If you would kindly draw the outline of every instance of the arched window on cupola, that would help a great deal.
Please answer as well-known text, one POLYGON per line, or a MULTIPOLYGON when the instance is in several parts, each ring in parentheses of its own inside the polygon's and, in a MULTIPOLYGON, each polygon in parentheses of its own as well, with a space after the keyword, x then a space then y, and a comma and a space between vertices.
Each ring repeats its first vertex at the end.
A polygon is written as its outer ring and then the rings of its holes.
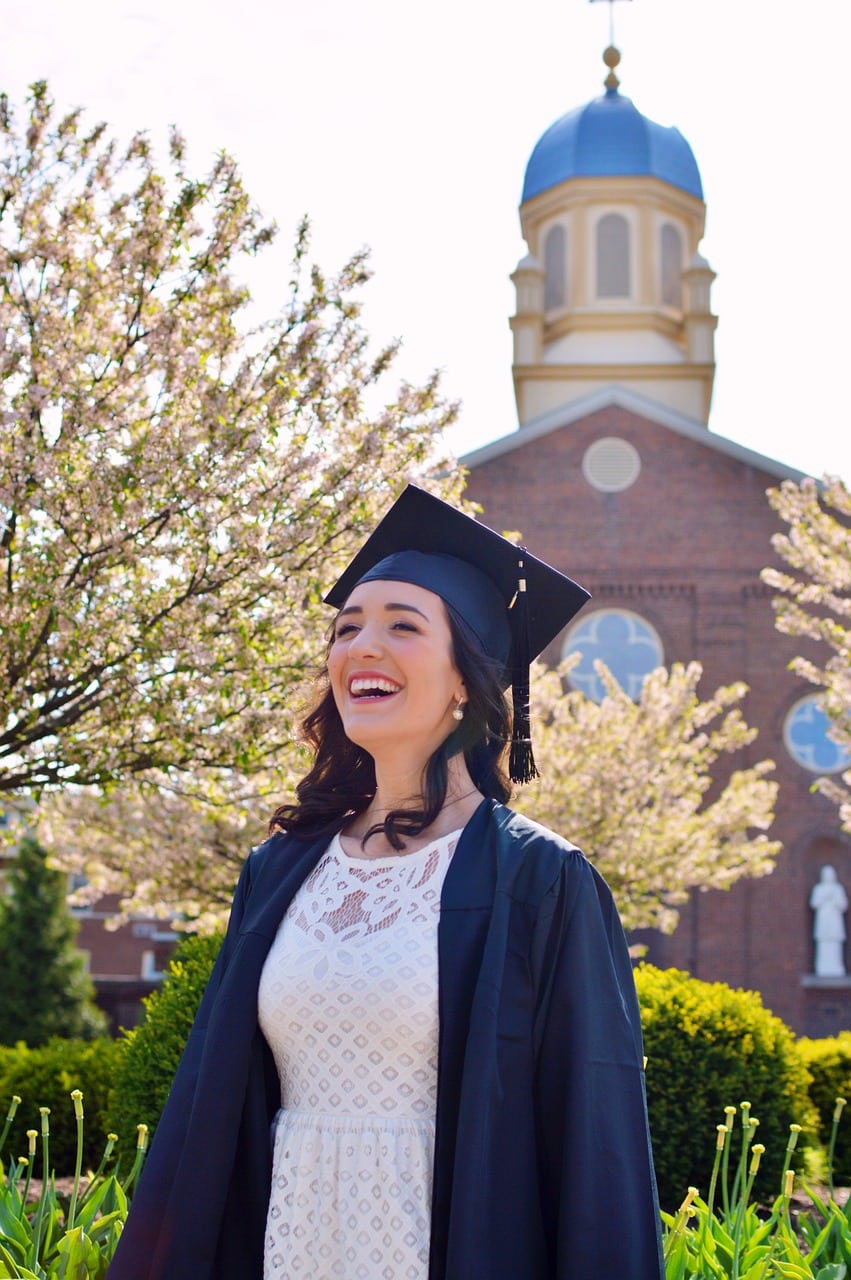
POLYGON ((661 293, 662 304, 682 310, 682 238, 677 228, 669 223, 662 225, 660 237, 661 293))
POLYGON ((630 297, 630 261, 629 228, 626 218, 620 214, 612 213, 603 216, 597 223, 596 236, 597 296, 601 298, 630 297))
POLYGON ((564 307, 566 303, 566 238, 564 226, 556 223, 547 233, 544 242, 544 274, 545 278, 544 295, 544 306, 546 311, 564 307))

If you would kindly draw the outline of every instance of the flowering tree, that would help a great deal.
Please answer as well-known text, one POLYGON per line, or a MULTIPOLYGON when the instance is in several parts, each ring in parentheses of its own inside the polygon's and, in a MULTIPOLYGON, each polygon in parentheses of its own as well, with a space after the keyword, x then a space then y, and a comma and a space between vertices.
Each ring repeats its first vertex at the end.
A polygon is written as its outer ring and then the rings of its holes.
POLYGON ((251 847, 265 839, 270 815, 280 802, 293 796, 298 778, 306 771, 306 761, 295 744, 288 744, 273 769, 250 773, 203 771, 193 777, 183 772, 177 779, 159 770, 136 776, 117 789, 73 788, 44 797, 40 810, 39 834, 67 870, 84 875, 89 883, 74 896, 77 903, 90 903, 105 894, 119 894, 122 911, 112 919, 115 925, 132 913, 168 917, 180 912, 190 930, 208 933, 224 925, 240 868, 251 847))
POLYGON ((561 672, 540 672, 533 690, 536 712, 536 753, 543 777, 520 795, 518 807, 549 826, 566 834, 585 851, 611 885, 627 928, 653 927, 673 932, 681 906, 694 888, 727 888, 743 876, 758 876, 770 871, 781 846, 765 834, 772 821, 778 786, 765 777, 774 767, 770 760, 734 772, 708 797, 720 756, 739 751, 754 739, 757 731, 747 726, 737 705, 746 691, 742 683, 720 688, 703 702, 696 693, 702 669, 698 663, 657 670, 646 679, 638 701, 631 700, 601 662, 597 664, 607 695, 598 705, 575 690, 564 695, 561 672))
POLYGON ((292 276, 277 316, 251 329, 243 319, 250 295, 235 277, 239 262, 265 250, 275 233, 250 203, 233 159, 221 154, 205 178, 189 176, 183 139, 174 133, 161 171, 144 134, 122 148, 76 111, 60 116, 42 83, 33 87, 26 121, 18 129, 7 100, 0 104, 0 795, 40 794, 69 784, 109 788, 133 778, 180 793, 185 777, 194 797, 201 777, 227 793, 234 776, 284 768, 292 752, 292 691, 316 657, 325 621, 320 594, 406 478, 437 469, 444 478, 433 486, 452 498, 461 482, 435 450, 454 409, 439 399, 434 377, 423 388, 386 386, 394 344, 373 353, 359 318, 358 290, 369 274, 362 254, 331 279, 307 264, 306 228, 299 229, 292 276))
MULTIPOLYGON (((788 532, 776 534, 771 543, 790 570, 766 568, 761 577, 778 592, 773 602, 778 631, 820 643, 822 663, 799 655, 792 663, 793 671, 822 690, 820 702, 831 723, 831 737, 851 752, 851 551, 851 492, 840 479, 826 479, 821 487, 810 477, 799 482, 787 481, 768 495, 772 506, 788 526, 788 532)), ((851 832, 851 769, 840 778, 820 778, 816 786, 838 804, 843 829, 851 832)))

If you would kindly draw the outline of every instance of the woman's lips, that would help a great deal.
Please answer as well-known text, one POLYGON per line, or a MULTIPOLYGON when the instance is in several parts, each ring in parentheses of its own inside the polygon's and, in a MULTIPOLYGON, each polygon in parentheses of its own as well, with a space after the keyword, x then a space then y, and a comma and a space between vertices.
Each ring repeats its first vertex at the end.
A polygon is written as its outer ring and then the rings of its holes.
POLYGON ((348 691, 352 701, 382 701, 398 693, 401 687, 398 683, 382 675, 368 673, 364 674, 358 673, 349 678, 348 691))

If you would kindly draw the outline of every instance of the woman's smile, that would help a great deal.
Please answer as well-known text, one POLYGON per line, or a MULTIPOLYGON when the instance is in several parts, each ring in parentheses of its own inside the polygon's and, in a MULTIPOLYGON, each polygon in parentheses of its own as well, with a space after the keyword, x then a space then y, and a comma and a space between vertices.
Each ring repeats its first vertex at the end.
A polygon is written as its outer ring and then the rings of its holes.
POLYGON ((385 702, 399 693, 402 687, 398 682, 379 672, 372 671, 358 672, 352 674, 348 680, 348 690, 350 698, 359 705, 370 703, 385 702))

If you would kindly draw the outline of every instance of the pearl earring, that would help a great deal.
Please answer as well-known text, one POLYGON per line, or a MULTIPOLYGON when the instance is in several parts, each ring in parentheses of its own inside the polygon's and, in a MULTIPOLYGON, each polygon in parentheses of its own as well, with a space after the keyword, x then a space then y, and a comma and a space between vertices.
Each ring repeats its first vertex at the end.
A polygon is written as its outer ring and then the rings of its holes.
POLYGON ((463 720, 464 716, 464 706, 463 702, 459 700, 452 712, 453 719, 459 722, 463 720))

